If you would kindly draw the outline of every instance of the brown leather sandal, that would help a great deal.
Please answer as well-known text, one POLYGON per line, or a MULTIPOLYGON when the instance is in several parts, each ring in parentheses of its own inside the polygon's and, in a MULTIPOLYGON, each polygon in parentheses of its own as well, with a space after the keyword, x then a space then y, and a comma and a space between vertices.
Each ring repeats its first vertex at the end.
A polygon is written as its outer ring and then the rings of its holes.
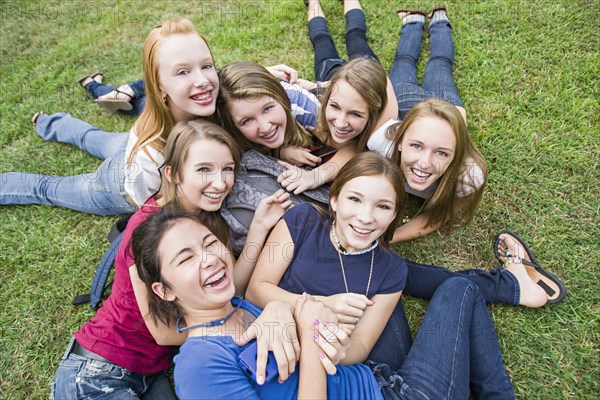
POLYGON ((402 20, 402 18, 406 16, 413 15, 421 15, 425 17, 427 16, 426 12, 424 10, 416 8, 397 8, 396 13, 400 19, 402 20), (405 13, 407 14, 402 17, 401 17, 397 14, 401 13, 405 13))
POLYGON ((436 5, 429 15, 427 16, 431 19, 436 11, 446 11, 447 9, 446 5, 440 4, 441 5, 436 5))

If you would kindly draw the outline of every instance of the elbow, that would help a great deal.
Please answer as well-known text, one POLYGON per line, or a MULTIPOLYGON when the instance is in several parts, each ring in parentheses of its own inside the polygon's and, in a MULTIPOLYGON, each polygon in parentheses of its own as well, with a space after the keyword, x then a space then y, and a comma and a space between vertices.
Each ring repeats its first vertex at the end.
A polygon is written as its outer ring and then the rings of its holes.
POLYGON ((246 299, 250 302, 259 305, 259 298, 258 293, 260 284, 257 282, 253 280, 251 280, 248 285, 246 291, 246 299))

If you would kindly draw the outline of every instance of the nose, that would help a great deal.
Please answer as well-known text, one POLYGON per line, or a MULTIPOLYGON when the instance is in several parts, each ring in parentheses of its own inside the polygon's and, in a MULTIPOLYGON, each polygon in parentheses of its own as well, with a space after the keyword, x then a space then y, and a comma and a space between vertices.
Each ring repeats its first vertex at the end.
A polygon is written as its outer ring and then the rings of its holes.
POLYGON ((211 186, 217 190, 221 191, 225 189, 226 185, 225 180, 225 172, 221 171, 217 173, 216 173, 211 183, 211 186))
POLYGON ((263 133, 269 132, 271 129, 272 125, 268 119, 263 117, 259 118, 258 117, 257 123, 258 121, 258 127, 260 132, 263 133))
POLYGON ((216 265, 217 265, 218 261, 218 256, 216 253, 214 249, 206 249, 208 250, 203 253, 201 268, 207 269, 216 265))
POLYGON ((427 152, 423 154, 422 155, 420 162, 422 168, 427 169, 431 168, 433 165, 433 155, 431 152, 427 152))
POLYGON ((194 79, 194 86, 199 87, 203 86, 207 86, 209 83, 209 81, 205 74, 204 74, 202 70, 198 70, 195 74, 194 79))
POLYGON ((371 206, 364 204, 358 207, 357 212, 357 218, 361 223, 368 224, 372 222, 374 218, 373 217, 373 211, 371 206))
POLYGON ((336 119, 336 126, 337 124, 338 128, 342 128, 346 127, 347 123, 348 123, 348 119, 346 115, 347 114, 340 113, 336 119))

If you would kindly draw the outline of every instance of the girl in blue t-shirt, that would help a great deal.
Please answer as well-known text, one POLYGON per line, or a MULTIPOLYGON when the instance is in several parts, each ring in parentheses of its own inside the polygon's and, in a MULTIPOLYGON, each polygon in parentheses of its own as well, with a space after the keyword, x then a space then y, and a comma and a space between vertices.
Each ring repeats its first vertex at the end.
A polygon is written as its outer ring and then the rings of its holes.
MULTIPOLYGON (((336 316, 321 302, 310 296, 302 296, 291 305, 280 302, 270 302, 262 313, 257 307, 239 298, 233 298, 235 291, 232 276, 232 259, 226 247, 192 215, 164 209, 141 224, 132 236, 132 247, 138 273, 155 305, 150 308, 150 316, 157 321, 179 318, 175 326, 179 332, 188 332, 188 337, 175 358, 174 378, 177 395, 181 398, 346 398, 394 399, 439 398, 468 398, 471 384, 474 394, 480 398, 514 398, 514 392, 505 371, 490 315, 476 287, 463 278, 450 279, 439 288, 431 302, 414 345, 401 370, 393 371, 385 364, 334 366, 334 362, 352 348, 347 349, 348 334, 335 323, 336 316), (264 374, 259 372, 255 382, 238 363, 238 356, 252 344, 243 342, 243 331, 257 319, 263 319, 263 326, 287 326, 298 334, 302 355, 297 369, 285 380, 265 382, 264 374)), ((385 218, 390 216, 385 206, 370 228, 354 226, 358 221, 348 225, 340 218, 339 239, 351 253, 371 238, 369 232, 385 231, 385 218), (353 236, 350 230, 355 230, 359 234, 353 236)), ((283 334, 272 338, 287 344, 283 351, 294 351, 290 342, 283 334)), ((334 208, 340 213, 346 199, 344 188, 334 208)), ((266 351, 258 349, 257 364, 266 365, 266 351)))

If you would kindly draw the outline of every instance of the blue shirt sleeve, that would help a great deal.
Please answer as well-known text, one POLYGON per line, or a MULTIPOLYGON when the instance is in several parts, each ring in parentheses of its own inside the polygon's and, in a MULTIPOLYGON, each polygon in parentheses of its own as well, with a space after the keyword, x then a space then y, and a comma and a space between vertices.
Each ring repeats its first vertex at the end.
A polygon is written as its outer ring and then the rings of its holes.
POLYGON ((294 84, 290 84, 282 81, 281 83, 286 91, 291 102, 293 115, 300 125, 310 131, 314 130, 317 126, 317 117, 320 104, 316 96, 304 89, 300 85, 294 84))

